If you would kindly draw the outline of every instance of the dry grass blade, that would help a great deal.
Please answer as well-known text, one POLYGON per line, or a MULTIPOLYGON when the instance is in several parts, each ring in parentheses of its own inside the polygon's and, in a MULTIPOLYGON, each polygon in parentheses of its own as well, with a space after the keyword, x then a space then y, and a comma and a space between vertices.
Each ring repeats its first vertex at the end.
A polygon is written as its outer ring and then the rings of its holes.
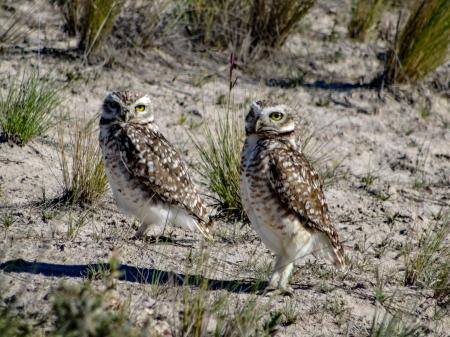
POLYGON ((424 336, 424 328, 420 324, 414 323, 407 319, 403 313, 397 312, 391 313, 377 308, 372 321, 372 325, 370 331, 370 337, 417 337, 424 336), (384 311, 382 315, 380 311, 384 311))
POLYGON ((446 61, 450 44, 450 2, 447 0, 416 0, 414 9, 410 15, 408 20, 400 35, 393 52, 389 55, 385 74, 387 83, 402 83, 410 81, 414 82, 421 79, 446 61))
POLYGON ((0 20, 0 52, 15 44, 23 38, 27 34, 28 30, 24 23, 29 14, 26 13, 25 17, 16 13, 4 20, 0 20))
POLYGON ((51 0, 51 2, 57 5, 60 9, 64 18, 65 22, 65 28, 69 36, 76 36, 77 32, 81 29, 80 21, 83 7, 83 0, 51 0))
POLYGON ((327 125, 317 130, 311 130, 304 126, 301 129, 302 131, 297 140, 301 150, 307 159, 318 172, 322 185, 326 188, 330 187, 337 183, 341 179, 345 177, 345 172, 343 172, 341 164, 346 158, 346 156, 338 156, 337 149, 333 147, 331 141, 321 141, 316 138, 317 133, 329 126, 327 125))
POLYGON ((107 189, 108 183, 100 151, 98 144, 96 132, 94 132, 95 126, 95 121, 91 120, 85 125, 76 124, 75 130, 70 136, 70 146, 72 153, 68 155, 66 146, 64 142, 64 129, 61 127, 59 131, 59 158, 63 179, 64 194, 63 199, 74 204, 93 204, 99 201, 104 195, 107 189))
POLYGON ((311 7, 315 4, 316 0, 288 0, 280 1, 274 0, 270 1, 258 0, 253 0, 251 11, 250 27, 251 37, 251 48, 255 48, 261 44, 270 48, 279 48, 284 44, 287 38, 294 28, 297 23, 304 17, 311 7))
POLYGON ((166 35, 170 35, 172 29, 172 25, 176 24, 177 18, 166 19, 171 15, 167 12, 171 9, 172 4, 171 0, 156 0, 148 2, 126 2, 123 8, 123 14, 118 17, 112 33, 115 39, 115 46, 126 48, 136 48, 147 49, 164 42, 166 35))
POLYGON ((205 44, 214 46, 220 48, 226 48, 229 42, 233 44, 243 40, 245 36, 242 34, 245 30, 245 13, 248 12, 248 1, 236 1, 230 0, 224 1, 212 0, 214 1, 202 0, 187 0, 177 9, 182 13, 182 17, 188 33, 193 39, 205 44))
POLYGON ((365 40, 368 33, 374 26, 380 17, 382 13, 388 2, 387 0, 358 0, 355 6, 352 11, 352 17, 351 21, 348 26, 349 36, 354 39, 361 41, 365 40))
MULTIPOLYGON (((277 311, 267 314, 271 309, 268 304, 258 301, 258 297, 253 295, 246 297, 237 299, 232 297, 229 292, 222 293, 214 297, 208 289, 208 281, 204 278, 199 280, 199 287, 195 290, 188 286, 184 286, 182 296, 180 300, 182 311, 179 324, 174 324, 172 336, 187 337, 220 336, 225 337, 256 336, 266 337, 273 336, 277 333, 281 319, 281 314, 277 311)), ((211 261, 207 253, 202 253, 194 257, 196 259, 194 268, 186 273, 194 277, 204 274, 211 268, 211 262, 215 264, 217 261, 211 261)))
POLYGON ((60 98, 59 91, 53 83, 42 80, 36 72, 29 74, 24 73, 19 76, 19 80, 10 76, 8 80, 8 88, 6 94, 0 101, 0 123, 1 131, 5 138, 18 144, 23 144, 28 142, 38 136, 44 135, 53 124, 54 117, 53 112, 60 102, 60 98))

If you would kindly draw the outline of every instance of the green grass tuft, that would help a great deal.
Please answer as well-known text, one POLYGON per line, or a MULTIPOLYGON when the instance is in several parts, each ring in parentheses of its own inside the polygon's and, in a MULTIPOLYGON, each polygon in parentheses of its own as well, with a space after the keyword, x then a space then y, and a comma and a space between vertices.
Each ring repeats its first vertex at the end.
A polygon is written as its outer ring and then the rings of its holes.
POLYGON ((259 303, 257 297, 253 296, 243 300, 232 301, 229 296, 220 296, 215 299, 211 299, 205 288, 206 285, 194 292, 191 288, 185 288, 183 293, 182 308, 182 317, 180 326, 176 328, 174 336, 192 337, 213 336, 229 337, 248 336, 260 336, 267 337, 276 335, 280 327, 282 316, 280 312, 269 313, 270 309, 268 305, 259 303), (210 325, 211 320, 216 324, 210 325))
POLYGON ((64 194, 62 199, 72 204, 90 205, 100 201, 104 195, 108 186, 108 182, 97 139, 97 135, 95 131, 95 118, 84 125, 76 124, 75 129, 70 135, 70 144, 71 154, 67 153, 66 145, 64 142, 64 129, 61 127, 59 131, 59 160, 61 171, 62 170, 64 194))
POLYGON ((413 246, 411 243, 407 246, 405 254, 405 265, 406 269, 405 273, 404 282, 405 286, 418 286, 422 288, 428 288, 433 290, 435 298, 442 302, 450 303, 450 247, 448 242, 450 231, 450 215, 446 214, 440 219, 436 221, 434 225, 425 231, 419 240, 417 252, 413 252, 413 246))
POLYGON ((50 335, 54 337, 81 336, 102 337, 100 336, 121 337, 143 336, 144 335, 131 325, 126 308, 121 303, 117 304, 112 304, 115 302, 109 289, 102 291, 95 291, 89 283, 84 283, 81 287, 64 285, 60 286, 53 297, 53 303, 52 312, 55 317, 55 321, 53 330, 50 335))
POLYGON ((395 46, 394 51, 389 54, 385 74, 387 84, 410 82, 414 82, 421 79, 441 65, 448 59, 448 52, 450 44, 450 2, 447 0, 417 0, 405 26, 401 32, 395 46))
POLYGON ((33 336, 32 329, 31 325, 27 323, 24 319, 13 313, 13 311, 9 306, 0 309, 0 336, 5 337, 22 337, 33 336))
POLYGON ((197 138, 193 137, 195 147, 200 157, 200 161, 197 170, 205 180, 209 189, 215 194, 211 196, 215 201, 215 205, 219 210, 223 214, 241 219, 244 217, 242 202, 240 196, 240 155, 244 138, 244 130, 243 123, 235 111, 229 111, 220 115, 216 123, 212 125, 205 123, 204 130, 205 143, 200 142, 197 138))
POLYGON ((19 80, 11 77, 8 80, 6 94, 1 98, 0 105, 0 123, 1 131, 6 139, 18 144, 22 145, 39 136, 44 135, 49 128, 53 125, 54 118, 53 111, 57 108, 61 101, 59 92, 54 83, 43 80, 35 71, 30 74, 21 74, 19 80))
POLYGON ((360 41, 364 41, 371 30, 375 25, 379 19, 384 9, 388 3, 388 0, 357 0, 352 10, 352 18, 348 26, 348 30, 350 38, 355 39, 360 41))
POLYGON ((373 318, 372 325, 370 331, 370 337, 417 337, 424 336, 424 327, 416 323, 411 322, 406 315, 398 311, 392 314, 386 311, 382 315, 377 308, 373 318))

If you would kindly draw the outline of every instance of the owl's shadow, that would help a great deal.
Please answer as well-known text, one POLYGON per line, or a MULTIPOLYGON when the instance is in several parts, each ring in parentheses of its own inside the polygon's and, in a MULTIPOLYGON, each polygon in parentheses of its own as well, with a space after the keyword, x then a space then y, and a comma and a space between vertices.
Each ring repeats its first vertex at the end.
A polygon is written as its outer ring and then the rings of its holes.
POLYGON ((183 238, 179 239, 173 236, 157 235, 146 235, 143 237, 130 236, 129 240, 134 241, 141 241, 142 243, 154 245, 172 245, 180 247, 190 248, 194 248, 196 243, 199 241, 194 238, 190 239, 191 238, 183 238))
MULTIPOLYGON (((206 278, 200 275, 189 275, 181 274, 169 271, 165 271, 152 268, 145 268, 126 265, 122 265, 117 269, 120 273, 119 279, 130 282, 145 284, 153 284, 175 286, 185 286, 196 287, 205 286, 209 290, 226 290, 236 293, 255 293, 262 290, 267 286, 267 282, 254 281, 256 282, 237 280, 218 280, 206 278)), ((110 265, 107 263, 102 263, 78 265, 68 265, 38 262, 32 262, 21 259, 13 259, 0 264, 0 270, 6 273, 21 273, 38 274, 50 277, 65 277, 86 278, 92 275, 92 271, 99 270, 110 270, 110 265)))

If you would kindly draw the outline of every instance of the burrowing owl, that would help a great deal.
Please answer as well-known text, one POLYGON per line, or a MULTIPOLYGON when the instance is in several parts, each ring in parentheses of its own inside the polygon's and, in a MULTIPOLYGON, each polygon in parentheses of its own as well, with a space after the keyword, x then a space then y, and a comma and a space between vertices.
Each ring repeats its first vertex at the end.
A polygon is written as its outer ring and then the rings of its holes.
POLYGON ((192 230, 198 230, 204 235, 209 237, 207 225, 209 223, 206 209, 192 182, 185 164, 178 153, 162 134, 154 121, 154 116, 150 98, 129 92, 113 92, 106 97, 103 104, 100 122, 100 132, 99 139, 107 174, 116 202, 126 213, 136 216, 142 223, 136 234, 137 238, 143 236, 150 224, 163 225, 169 223, 186 227, 192 230))
POLYGON ((246 138, 241 157, 241 192, 244 208, 252 224, 264 243, 276 256, 273 274, 268 287, 287 290, 289 277, 295 261, 309 254, 322 257, 339 267, 344 265, 343 250, 336 231, 330 219, 318 175, 298 148, 295 141, 295 119, 289 108, 284 105, 276 105, 266 101, 255 101, 245 119, 246 138))

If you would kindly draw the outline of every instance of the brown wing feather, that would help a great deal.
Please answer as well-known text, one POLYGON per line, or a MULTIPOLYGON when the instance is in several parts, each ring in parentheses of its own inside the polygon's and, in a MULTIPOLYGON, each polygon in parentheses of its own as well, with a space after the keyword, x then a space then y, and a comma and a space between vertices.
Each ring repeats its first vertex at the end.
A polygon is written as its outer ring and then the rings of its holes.
POLYGON ((207 211, 201 199, 198 195, 193 185, 186 166, 178 153, 161 133, 157 130, 142 124, 133 124, 129 123, 123 130, 120 141, 121 147, 122 161, 130 173, 145 186, 148 187, 150 193, 154 194, 165 202, 183 208, 203 222, 205 222, 207 211))
POLYGON ((285 205, 300 217, 305 223, 305 225, 318 231, 325 233, 333 246, 343 260, 343 249, 336 231, 329 218, 328 209, 324 196, 318 174, 314 170, 302 153, 289 148, 278 148, 269 154, 269 180, 271 187, 285 205))

